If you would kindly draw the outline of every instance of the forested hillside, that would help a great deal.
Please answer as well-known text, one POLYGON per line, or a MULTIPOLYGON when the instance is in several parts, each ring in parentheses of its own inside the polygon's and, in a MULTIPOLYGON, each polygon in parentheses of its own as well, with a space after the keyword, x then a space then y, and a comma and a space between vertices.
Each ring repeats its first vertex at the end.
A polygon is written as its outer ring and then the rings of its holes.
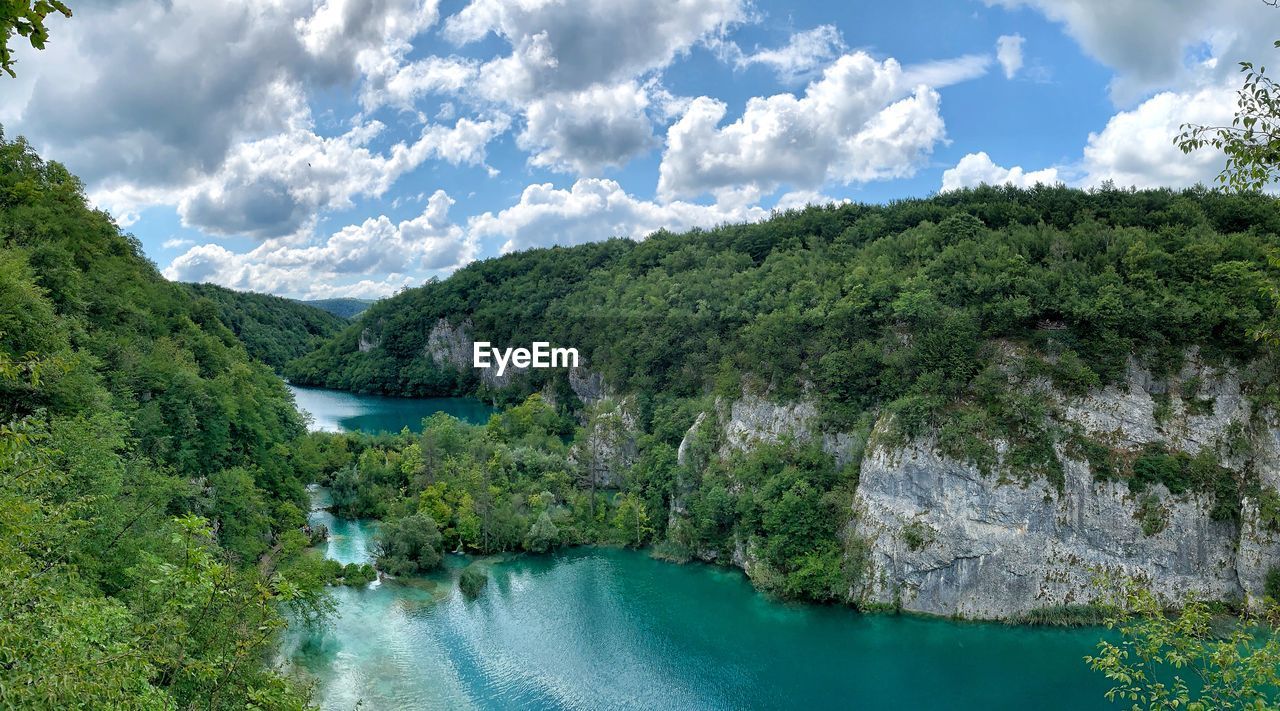
POLYGON ((288 362, 315 349, 347 325, 347 319, 308 303, 265 294, 235 291, 212 284, 183 284, 199 300, 207 300, 213 304, 221 322, 229 328, 244 345, 250 358, 264 363, 279 371, 288 362))
POLYGON ((345 319, 352 319, 358 316, 366 310, 375 302, 371 300, 352 298, 334 298, 330 299, 306 300, 300 302, 328 312, 345 319))
POLYGON ((306 545, 304 473, 290 444, 303 428, 283 383, 266 367, 250 360, 213 302, 162 278, 133 238, 120 232, 107 214, 88 208, 80 182, 58 163, 42 161, 23 140, 0 141, 0 581, 0 708, 285 708, 302 706, 306 698, 263 662, 286 612, 313 619, 325 609, 319 574, 298 552, 306 545))
MULTIPOLYGON (((1242 526, 1258 526, 1248 501, 1278 501, 1265 472, 1249 462, 1268 458, 1266 417, 1280 401, 1280 364, 1266 334, 1276 334, 1280 203, 1259 193, 983 188, 879 206, 844 205, 785 213, 763 223, 522 252, 473 264, 450 277, 381 301, 327 345, 288 366, 293 379, 327 386, 404 395, 484 394, 509 403, 531 397, 480 433, 445 422, 363 451, 356 466, 328 471, 341 512, 402 520, 387 533, 482 552, 590 541, 657 544, 665 555, 737 564, 761 587, 789 597, 885 606, 898 593, 874 588, 882 561, 918 555, 912 571, 949 571, 983 551, 1013 551, 1000 536, 1041 515, 1049 528, 1078 514, 1062 507, 1097 496, 1117 513, 1101 517, 1120 540, 1139 536, 1154 552, 1118 556, 1121 566, 1153 566, 1175 499, 1185 525, 1221 525, 1224 550, 1242 526), (469 367, 469 339, 519 347, 537 339, 581 349, 588 374, 536 369, 502 383, 469 367), (1076 400, 1098 394, 1115 383, 1107 402, 1139 389, 1121 419, 1148 424, 1130 442, 1070 411, 1076 400), (964 516, 983 517, 987 487, 998 511, 1016 511, 1017 522, 992 524, 992 540, 960 531, 934 548, 951 507, 975 507, 964 516), (925 455, 940 457, 910 492, 948 502, 898 502, 893 484, 909 474, 893 464, 925 455), (1214 447, 1183 449, 1188 420, 1231 406, 1246 414, 1217 418, 1186 435, 1214 447), (953 471, 965 498, 928 478, 953 471), (580 425, 568 450, 557 443, 574 418, 580 425), (1209 384, 1235 396, 1198 400, 1209 384), (872 503, 896 509, 857 514, 872 503), (1220 371, 1239 385, 1219 385, 1220 371)), ((979 594, 972 604, 989 616, 1036 607, 1033 596, 979 594)), ((1067 568, 1044 573, 1058 600, 1089 599, 1067 568)), ((1018 577, 970 576, 1011 590, 1018 577)), ((1078 540, 1074 532, 1047 531, 1049 544, 1078 540)), ((1085 547, 1070 553, 1106 559, 1111 552, 1085 547)), ((897 578, 885 586, 923 584, 897 578)))
POLYGON ((574 247, 532 250, 472 264, 450 277, 379 302, 329 344, 294 363, 287 371, 300 382, 361 391, 408 395, 438 395, 475 390, 475 377, 422 357, 435 322, 468 323, 477 338, 508 346, 543 340, 580 349, 590 367, 618 390, 671 398, 696 396, 719 389, 732 395, 744 377, 778 397, 794 396, 807 383, 817 384, 825 412, 837 422, 851 423, 862 410, 892 403, 924 415, 959 395, 989 360, 994 339, 1014 339, 1059 357, 1061 376, 1088 385, 1115 379, 1131 354, 1171 367, 1186 345, 1199 344, 1215 357, 1253 358, 1262 352, 1251 333, 1273 318, 1274 305, 1262 288, 1268 275, 1267 252, 1278 245, 1280 206, 1274 198, 1207 191, 982 188, 880 206, 854 204, 787 212, 765 222, 680 234, 658 233, 641 242, 617 239, 574 247))

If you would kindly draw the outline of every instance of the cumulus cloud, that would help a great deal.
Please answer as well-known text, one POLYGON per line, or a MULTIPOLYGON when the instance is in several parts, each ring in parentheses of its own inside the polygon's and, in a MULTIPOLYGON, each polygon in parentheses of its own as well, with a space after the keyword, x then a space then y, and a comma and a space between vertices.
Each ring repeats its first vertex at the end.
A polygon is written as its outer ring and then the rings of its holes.
POLYGON ((477 248, 461 227, 450 221, 448 213, 454 201, 442 190, 429 197, 425 210, 418 217, 395 224, 385 216, 367 219, 361 224, 347 226, 317 244, 297 245, 288 240, 272 239, 245 253, 235 253, 218 244, 197 245, 178 257, 163 271, 167 278, 182 281, 214 282, 231 288, 316 298, 339 295, 356 296, 383 296, 414 281, 412 274, 424 271, 448 272, 474 259, 477 248), (378 278, 351 281, 367 274, 378 278))
POLYGON ((946 191, 985 184, 990 185, 1013 185, 1019 187, 1029 187, 1038 184, 1054 184, 1060 181, 1057 168, 1050 168, 1029 172, 1018 166, 1007 168, 995 164, 985 151, 966 155, 954 167, 944 171, 941 190, 946 191))
POLYGON ((481 70, 481 89, 499 98, 514 96, 532 98, 542 91, 578 91, 597 83, 631 79, 648 71, 664 67, 700 39, 746 17, 745 0, 578 0, 574 2, 486 0, 473 0, 462 11, 445 20, 444 36, 461 45, 476 41, 493 32, 511 43, 512 54, 487 62, 481 70))
POLYGON ((1011 79, 1015 77, 1023 64, 1023 47, 1025 38, 1017 34, 1012 35, 1002 35, 997 40, 996 57, 1004 72, 1006 78, 1011 79))
POLYGON ((1117 113, 1100 132, 1090 134, 1084 152, 1085 183, 1092 186, 1108 179, 1123 187, 1189 186, 1198 183, 1211 184, 1225 164, 1225 158, 1216 149, 1204 148, 1185 156, 1172 141, 1181 124, 1229 125, 1236 110, 1237 98, 1233 87, 1221 86, 1183 92, 1165 92, 1158 94, 1131 110, 1117 113))
POLYGON ((607 166, 617 166, 654 143, 651 119, 645 114, 649 103, 647 90, 633 82, 625 82, 613 86, 597 85, 580 92, 557 94, 534 101, 526 108, 526 127, 518 138, 518 147, 531 152, 530 162, 534 165, 581 173, 594 173, 607 166))
POLYGON ((367 79, 361 93, 361 104, 367 112, 388 105, 409 111, 421 97, 432 94, 447 94, 461 92, 469 87, 479 71, 479 63, 475 60, 456 57, 432 56, 402 65, 392 62, 378 67, 367 79))
POLYGON ((793 35, 787 45, 779 48, 758 50, 750 54, 745 53, 734 42, 721 43, 722 54, 739 69, 760 65, 771 69, 784 81, 790 83, 806 78, 840 55, 846 46, 838 29, 832 25, 822 25, 793 35))
POLYGON ((1010 8, 1030 7, 1059 23, 1087 54, 1119 72, 1112 84, 1112 97, 1120 104, 1130 104, 1161 88, 1186 87, 1220 80, 1237 71, 1236 61, 1266 56, 1275 38, 1280 35, 1280 13, 1254 0, 1127 0, 985 0, 988 5, 1010 8))
POLYGON ((628 194, 613 180, 588 178, 578 180, 568 189, 557 189, 550 183, 529 185, 523 192, 517 204, 495 213, 488 212, 471 219, 468 230, 474 239, 502 239, 501 253, 554 244, 568 245, 619 237, 641 238, 661 228, 677 231, 698 227, 707 227, 722 223, 761 219, 768 216, 768 212, 757 206, 733 205, 704 205, 679 201, 662 203, 638 199, 628 194))
POLYGON ((127 224, 148 204, 177 204, 187 223, 216 232, 271 236, 294 230, 317 210, 347 203, 352 194, 369 194, 367 175, 370 153, 359 154, 368 123, 337 139, 321 138, 313 129, 308 99, 312 91, 346 84, 400 63, 413 38, 438 21, 437 0, 228 0, 224 2, 127 0, 78 6, 76 21, 60 28, 58 41, 24 68, 25 90, 1 110, 8 129, 27 135, 44 153, 57 157, 85 179, 92 198, 127 224), (344 155, 356 159, 345 165, 338 162, 344 155))
POLYGON ((878 62, 862 51, 842 56, 805 89, 804 95, 783 94, 749 99, 741 118, 722 126, 728 107, 724 102, 704 96, 692 101, 681 118, 669 127, 657 190, 664 199, 748 188, 765 194, 784 184, 797 189, 813 189, 829 181, 847 183, 910 176, 945 135, 937 91, 916 79, 930 77, 944 83, 972 76, 986 65, 980 58, 965 58, 905 70, 893 59, 878 62))
POLYGON ((479 63, 430 64, 426 59, 392 73, 370 103, 402 101, 425 92, 458 92, 474 103, 494 105, 523 113, 527 124, 519 139, 522 148, 532 152, 530 162, 536 166, 591 175, 608 166, 619 166, 652 145, 652 119, 647 110, 656 97, 659 111, 668 104, 660 89, 649 80, 704 38, 717 35, 747 16, 747 0, 579 0, 570 3, 545 0, 510 2, 503 0, 474 0, 444 22, 444 37, 461 46, 495 35, 510 44, 511 53, 479 63))
POLYGON ((434 124, 426 125, 415 142, 397 142, 386 154, 372 151, 367 145, 386 128, 377 121, 361 124, 334 138, 321 138, 306 126, 262 140, 239 144, 216 173, 182 193, 177 209, 185 225, 198 227, 211 234, 244 235, 262 239, 293 234, 309 226, 318 211, 349 207, 356 196, 381 196, 399 177, 432 157, 455 164, 483 165, 488 142, 506 130, 510 119, 501 115, 485 120, 459 119, 452 127, 434 124))
POLYGON ((359 76, 362 66, 408 45, 408 39, 437 20, 436 0, 326 0, 317 7, 312 0, 280 0, 268 3, 239 0, 211 3, 196 0, 136 1, 78 6, 76 19, 59 28, 59 40, 23 68, 32 81, 26 101, 8 108, 4 119, 97 187, 168 187, 184 184, 216 169, 239 139, 265 136, 289 127, 304 87, 336 85, 359 76), (139 81, 139 70, 145 69, 146 81, 139 81))

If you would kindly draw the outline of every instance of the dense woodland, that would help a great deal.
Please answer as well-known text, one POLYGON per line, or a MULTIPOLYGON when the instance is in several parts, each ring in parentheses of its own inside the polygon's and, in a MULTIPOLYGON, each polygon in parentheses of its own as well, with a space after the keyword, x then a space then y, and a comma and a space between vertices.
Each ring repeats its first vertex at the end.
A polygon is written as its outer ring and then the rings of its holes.
POLYGON ((373 300, 353 298, 332 298, 330 299, 307 300, 300 302, 346 319, 354 319, 366 310, 373 304, 373 300))
POLYGON ((305 691, 266 664, 284 619, 318 620, 326 613, 325 572, 316 558, 300 554, 311 543, 304 529, 307 473, 290 446, 304 429, 283 382, 266 366, 251 360, 212 302, 162 278, 134 239, 120 232, 107 214, 88 208, 80 182, 58 163, 42 161, 23 140, 0 140, 0 581, 0 708, 297 708, 305 705, 305 691))
POLYGON ((220 321, 230 329, 244 346, 250 358, 268 365, 279 372, 285 364, 315 349, 338 332, 348 323, 347 319, 318 306, 270 295, 235 291, 211 284, 183 284, 199 300, 206 300, 212 303, 220 321))
POLYGON ((516 438, 438 418, 421 437, 405 434, 371 444, 331 478, 343 511, 412 522, 405 535, 441 549, 485 552, 589 541, 653 544, 667 557, 730 559, 748 549, 753 582, 780 595, 815 600, 848 600, 865 569, 867 545, 841 531, 857 480, 857 463, 841 468, 817 448, 789 442, 724 459, 711 423, 691 435, 688 461, 678 466, 676 450, 699 414, 748 391, 781 400, 815 396, 827 427, 865 437, 878 417, 892 414, 893 437, 935 433, 943 451, 1014 480, 1042 477, 1061 485, 1060 448, 1089 461, 1097 477, 1123 479, 1144 502, 1144 528, 1151 536, 1162 528, 1161 503, 1148 489, 1159 482, 1176 495, 1194 490, 1213 496, 1213 518, 1236 521, 1245 495, 1280 507, 1280 494, 1260 488, 1254 476, 1220 467, 1210 451, 1196 457, 1154 449, 1127 457, 1057 421, 1041 396, 1019 384, 1041 377, 1074 394, 1117 380, 1135 356, 1161 375, 1176 370, 1191 345, 1208 361, 1241 366, 1248 396, 1261 406, 1280 404, 1280 362, 1264 337, 1276 329, 1280 205, 1269 196, 1208 191, 981 188, 881 206, 843 205, 789 212, 759 224, 528 251, 472 264, 451 277, 379 302, 330 343, 287 367, 296 380, 330 387, 403 395, 481 394, 510 404, 547 425, 516 438), (581 408, 561 371, 538 371, 504 391, 486 392, 472 374, 439 366, 424 354, 429 332, 441 317, 501 346, 540 340, 579 348, 634 414, 638 454, 615 489, 603 492, 589 474, 589 447, 567 452, 553 435, 576 420, 578 444, 609 415, 581 408), (1011 445, 999 457, 994 440, 1011 445))
POLYGON ((439 318, 470 323, 476 338, 516 346, 537 339, 577 348, 616 390, 655 397, 696 397, 716 390, 735 393, 741 378, 778 397, 795 396, 807 383, 818 384, 826 411, 835 423, 852 424, 866 408, 924 398, 932 410, 964 391, 995 355, 989 344, 997 340, 1021 341, 1066 363, 1082 386, 1115 379, 1132 353, 1159 367, 1173 367, 1187 345, 1198 344, 1213 358, 1253 359, 1264 352, 1252 333, 1274 318, 1275 305, 1263 288, 1271 273, 1266 256, 1280 241, 1280 207, 1271 196, 1206 191, 983 187, 881 206, 856 204, 787 212, 764 222, 677 234, 659 232, 640 242, 618 239, 584 245, 533 250, 473 263, 450 277, 379 302, 329 344, 289 366, 287 373, 300 382, 358 391, 410 396, 473 392, 477 383, 422 356, 428 335, 439 318), (357 348, 362 331, 381 345, 366 353, 357 348))

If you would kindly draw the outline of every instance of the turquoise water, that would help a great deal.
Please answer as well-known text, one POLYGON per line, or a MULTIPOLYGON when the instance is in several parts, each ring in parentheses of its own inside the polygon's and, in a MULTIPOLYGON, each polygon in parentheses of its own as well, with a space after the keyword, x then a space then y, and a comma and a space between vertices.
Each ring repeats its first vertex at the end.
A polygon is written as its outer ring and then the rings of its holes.
POLYGON ((474 424, 483 424, 497 410, 478 400, 469 398, 396 398, 357 394, 343 391, 288 385, 300 410, 312 417, 311 429, 325 431, 397 432, 407 426, 413 431, 422 431, 421 420, 437 412, 444 412, 474 424))
MULTIPOLYGON (((473 708, 478 709, 766 709, 770 708, 1071 709, 1110 708, 1102 698, 1106 683, 1080 660, 1097 642, 1098 631, 1024 628, 889 615, 859 615, 845 608, 782 604, 757 593, 739 572, 707 566, 665 564, 636 551, 584 547, 555 555, 486 559, 491 581, 479 599, 469 601, 457 590, 456 573, 466 561, 453 555, 446 571, 428 577, 337 590, 338 618, 324 631, 293 630, 285 641, 283 655, 317 680, 317 702, 325 709, 413 709, 473 708)), ((318 510, 312 517, 333 531, 325 554, 344 562, 366 561, 373 522, 337 520, 318 510)))

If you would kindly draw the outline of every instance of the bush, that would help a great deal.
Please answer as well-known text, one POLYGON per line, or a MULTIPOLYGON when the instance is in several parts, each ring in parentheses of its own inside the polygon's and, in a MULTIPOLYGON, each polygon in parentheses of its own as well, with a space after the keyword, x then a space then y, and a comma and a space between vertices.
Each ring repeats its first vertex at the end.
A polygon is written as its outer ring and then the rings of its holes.
POLYGON ((425 514, 420 513, 383 523, 375 540, 376 561, 379 568, 393 576, 399 576, 422 572, 438 567, 442 563, 441 536, 433 519, 425 514))
POLYGON ((470 598, 474 598, 480 595, 483 591, 487 584, 488 578, 486 573, 481 569, 479 565, 472 563, 465 568, 460 575, 459 580, 459 587, 463 594, 470 598))
POLYGON ((1271 566, 1267 571, 1264 580, 1264 594, 1273 600, 1280 601, 1280 566, 1271 566))
POLYGON ((903 540, 910 551, 917 552, 932 544, 937 532, 927 524, 919 520, 912 520, 903 527, 902 532, 903 540))
POLYGON ((1151 492, 1142 496, 1135 511, 1134 517, 1139 521, 1143 534, 1148 537, 1158 534, 1166 528, 1168 521, 1168 511, 1160 502, 1159 497, 1151 492))

